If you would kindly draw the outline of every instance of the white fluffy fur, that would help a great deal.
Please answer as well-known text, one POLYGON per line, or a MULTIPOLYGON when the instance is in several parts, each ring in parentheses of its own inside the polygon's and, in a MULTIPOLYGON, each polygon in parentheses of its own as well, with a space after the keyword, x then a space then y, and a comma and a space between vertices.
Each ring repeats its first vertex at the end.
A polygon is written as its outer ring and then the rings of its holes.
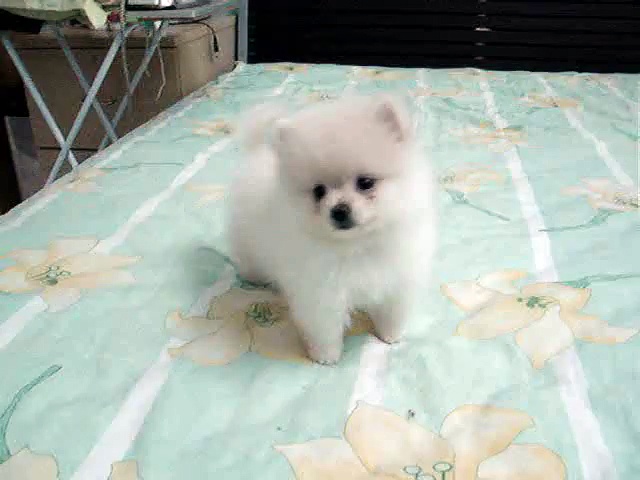
POLYGON ((349 324, 349 312, 359 307, 371 313, 378 337, 386 342, 395 342, 400 338, 425 285, 437 236, 431 170, 415 140, 411 119, 396 99, 378 96, 346 98, 317 105, 289 115, 279 108, 264 106, 252 112, 245 126, 244 136, 247 158, 232 188, 229 218, 230 245, 241 275, 252 281, 273 282, 286 296, 296 325, 312 359, 323 364, 334 364, 341 356, 344 330, 349 324), (355 227, 345 230, 336 229, 330 219, 330 209, 340 202, 350 204, 355 227), (376 185, 370 192, 356 189, 356 178, 363 175, 377 179, 376 185), (319 184, 326 185, 327 194, 319 201, 314 198, 313 187, 319 184))

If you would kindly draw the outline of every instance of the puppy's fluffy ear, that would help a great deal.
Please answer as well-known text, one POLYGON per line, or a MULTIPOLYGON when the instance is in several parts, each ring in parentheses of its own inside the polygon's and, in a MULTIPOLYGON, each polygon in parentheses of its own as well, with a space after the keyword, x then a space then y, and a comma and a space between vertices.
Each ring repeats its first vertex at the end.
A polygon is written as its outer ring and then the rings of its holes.
POLYGON ((274 122, 286 115, 286 109, 281 105, 270 103, 260 105, 249 110, 243 117, 240 123, 239 135, 241 144, 247 149, 250 150, 263 146, 268 142, 269 131, 274 122))
POLYGON ((296 129, 292 123, 287 118, 282 118, 275 121, 272 132, 271 143, 274 150, 280 159, 285 159, 295 154, 298 142, 296 129))
POLYGON ((383 95, 374 99, 374 116, 375 120, 383 125, 389 132, 393 139, 400 143, 410 140, 412 133, 412 126, 410 117, 403 102, 400 99, 390 96, 383 95))

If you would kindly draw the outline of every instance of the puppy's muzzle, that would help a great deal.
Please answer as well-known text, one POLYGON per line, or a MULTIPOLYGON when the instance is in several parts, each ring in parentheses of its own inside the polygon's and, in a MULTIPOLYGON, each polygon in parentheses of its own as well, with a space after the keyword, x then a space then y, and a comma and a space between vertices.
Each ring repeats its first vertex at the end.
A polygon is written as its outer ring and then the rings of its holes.
POLYGON ((348 204, 344 203, 339 203, 332 208, 330 212, 331 221, 336 229, 343 230, 347 230, 352 228, 356 223, 353 221, 351 208, 348 204))

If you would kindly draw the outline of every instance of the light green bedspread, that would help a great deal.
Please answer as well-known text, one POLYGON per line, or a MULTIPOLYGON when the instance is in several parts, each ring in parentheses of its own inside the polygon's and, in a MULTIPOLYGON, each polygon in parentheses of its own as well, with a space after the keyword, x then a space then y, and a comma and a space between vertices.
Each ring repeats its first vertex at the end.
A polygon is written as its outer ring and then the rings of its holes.
POLYGON ((0 219, 0 479, 53 480, 277 479, 552 480, 631 480, 640 478, 640 223, 638 200, 638 76, 480 72, 475 70, 396 70, 304 65, 240 65, 234 72, 171 109, 0 219), (440 179, 441 241, 431 289, 425 292, 423 311, 402 343, 387 347, 370 335, 366 315, 357 318, 341 362, 332 368, 306 362, 282 300, 237 278, 224 257, 225 188, 241 154, 230 136, 240 113, 270 97, 304 105, 352 91, 369 93, 382 90, 408 94, 413 100, 418 128, 440 179))

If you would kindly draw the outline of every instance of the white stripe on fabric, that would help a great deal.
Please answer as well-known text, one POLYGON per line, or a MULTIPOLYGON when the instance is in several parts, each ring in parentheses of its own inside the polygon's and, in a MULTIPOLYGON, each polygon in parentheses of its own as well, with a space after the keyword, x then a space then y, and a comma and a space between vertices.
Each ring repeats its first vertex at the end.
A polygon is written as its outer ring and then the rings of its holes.
MULTIPOLYGON (((382 405, 384 398, 384 392, 388 368, 388 357, 393 347, 380 341, 376 338, 369 338, 362 348, 358 372, 348 406, 348 413, 352 412, 360 401, 364 401, 373 405, 382 405)), ((424 120, 425 113, 425 101, 423 97, 416 96, 417 114, 414 118, 414 127, 418 128, 424 120)), ((422 69, 417 72, 416 84, 418 88, 426 87, 425 77, 426 71, 422 69)))
MULTIPOLYGON (((179 111, 156 123, 144 133, 129 140, 122 141, 121 145, 115 149, 112 153, 106 155, 104 159, 97 161, 94 168, 103 168, 119 158, 127 151, 137 144, 151 136, 166 126, 168 122, 173 121, 182 117, 188 113, 194 106, 203 101, 205 97, 197 97, 187 104, 179 111)), ((45 191, 37 194, 39 198, 33 198, 29 206, 24 208, 12 218, 2 222, 4 216, 0 216, 0 233, 16 228, 23 224, 26 220, 42 209, 57 197, 61 192, 49 186, 45 191)), ((244 68, 244 64, 239 64, 236 68, 225 77, 220 83, 221 86, 234 77, 240 70, 244 68)))
MULTIPOLYGON (((572 110, 564 107, 562 110, 569 123, 584 139, 593 143, 598 154, 607 166, 612 174, 621 185, 630 186, 634 186, 634 181, 622 168, 615 158, 611 155, 605 142, 599 139, 591 132, 587 130, 572 110)), ((542 75, 536 74, 536 77, 543 86, 547 95, 557 98, 557 94, 546 79, 542 75)))
POLYGON ((388 359, 389 353, 392 347, 384 343, 375 337, 367 340, 362 349, 357 376, 350 399, 347 413, 351 413, 356 407, 359 402, 363 401, 373 405, 382 405, 384 398, 384 389, 387 375, 388 359))
MULTIPOLYGON (((124 401, 108 427, 80 466, 72 476, 71 480, 108 479, 112 463, 119 461, 126 455, 138 435, 160 392, 169 377, 172 360, 168 353, 168 348, 176 347, 186 343, 177 339, 171 339, 165 346, 157 358, 139 379, 127 395, 124 401)), ((212 286, 203 291, 188 313, 189 316, 205 316, 212 299, 230 288, 235 278, 235 271, 231 268, 227 268, 218 281, 212 286)))
MULTIPOLYGON (((599 423, 591 408, 584 370, 575 348, 573 346, 550 362, 552 366, 577 448, 584 480, 614 480, 617 476, 612 455, 604 441, 599 423)), ((522 214, 528 226, 533 253, 536 278, 541 282, 550 282, 559 281, 551 250, 551 242, 547 232, 540 231, 546 229, 542 215, 537 205, 533 189, 523 168, 521 159, 516 148, 510 147, 504 154, 521 208, 522 214)), ((493 94, 484 75, 479 81, 488 114, 498 128, 505 129, 508 125, 498 112, 493 94)))
POLYGON ((622 91, 614 84, 611 82, 601 82, 617 97, 632 107, 638 107, 638 101, 634 101, 626 97, 622 91))
POLYGON ((349 94, 354 93, 354 92, 357 88, 358 83, 357 80, 360 70, 361 72, 361 67, 353 67, 350 74, 350 77, 346 86, 343 93, 347 93, 349 94))
MULTIPOLYGON (((144 422, 163 386, 169 378, 171 360, 166 349, 186 343, 172 338, 164 347, 155 361, 138 380, 125 399, 112 421, 70 480, 106 480, 109 476, 111 464, 122 459, 133 444, 142 427, 144 422)), ((198 299, 192 306, 189 312, 190 316, 205 316, 211 300, 230 288, 235 278, 235 271, 231 268, 227 268, 216 283, 202 292, 198 299)), ((293 75, 289 74, 280 85, 271 92, 269 96, 278 96, 284 93, 288 84, 294 79, 293 75)), ((102 248, 110 248, 114 241, 102 248)))
POLYGON ((228 139, 224 139, 215 143, 204 151, 197 154, 194 160, 176 176, 169 186, 158 194, 145 201, 115 233, 99 242, 94 248, 92 252, 105 254, 110 252, 115 248, 121 245, 135 228, 153 215, 156 209, 173 195, 177 189, 183 186, 198 172, 205 167, 211 156, 224 150, 232 142, 228 139))
POLYGON ((6 347, 24 328, 33 318, 47 309, 47 305, 42 298, 38 296, 33 298, 29 301, 21 308, 0 325, 0 350, 6 347))
MULTIPOLYGON (((196 155, 195 160, 180 172, 169 186, 158 194, 144 202, 115 233, 99 242, 92 251, 96 253, 106 254, 123 243, 131 232, 139 225, 153 215, 158 206, 170 198, 177 189, 182 186, 200 170, 205 166, 212 155, 219 152, 231 143, 229 139, 223 139, 214 144, 204 151, 196 155)), ((47 309, 42 307, 43 302, 40 297, 34 297, 25 306, 13 314, 4 322, 0 326, 0 350, 5 347, 39 314, 47 309)))

